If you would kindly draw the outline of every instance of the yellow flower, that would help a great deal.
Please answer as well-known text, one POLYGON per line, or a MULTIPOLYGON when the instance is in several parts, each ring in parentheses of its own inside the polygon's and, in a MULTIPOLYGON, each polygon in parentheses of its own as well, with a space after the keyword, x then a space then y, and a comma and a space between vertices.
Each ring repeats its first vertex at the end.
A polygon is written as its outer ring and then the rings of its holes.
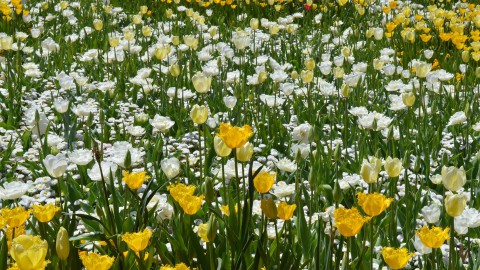
POLYGON ((22 270, 43 270, 49 262, 45 260, 47 253, 48 249, 48 245, 46 241, 41 239, 39 236, 25 235, 21 235, 16 238, 12 241, 12 245, 10 250, 10 254, 17 264, 18 268, 22 270))
POLYGON ((248 140, 253 134, 252 128, 248 125, 245 125, 242 127, 233 126, 227 123, 221 123, 220 128, 220 132, 217 134, 229 148, 239 148, 246 144, 248 140))
POLYGON ((228 217, 230 213, 229 210, 229 206, 227 205, 223 205, 219 207, 221 208, 220 209, 223 214, 228 217))
POLYGON ((271 174, 265 171, 261 171, 254 179, 254 186, 256 190, 260 193, 265 193, 269 192, 275 181, 275 174, 271 174))
POLYGON ((146 228, 142 232, 132 233, 126 233, 122 238, 123 241, 127 243, 128 247, 135 252, 139 252, 145 249, 148 245, 150 239, 152 235, 152 231, 151 230, 146 228))
POLYGON ((70 247, 68 231, 63 227, 60 227, 56 237, 56 251, 57 255, 60 260, 66 260, 68 257, 70 253, 70 247))
POLYGON ((400 269, 404 268, 410 259, 410 258, 414 256, 414 253, 409 253, 407 249, 405 248, 400 248, 386 247, 381 250, 384 260, 391 269, 400 269))
POLYGON ((444 242, 450 238, 449 235, 449 228, 442 229, 441 227, 432 227, 430 230, 427 226, 423 226, 419 231, 416 231, 416 235, 418 235, 423 244, 427 247, 432 248, 440 248, 444 242))
POLYGON ((177 184, 172 184, 166 189, 168 190, 175 201, 179 202, 183 197, 188 196, 192 196, 194 193, 196 189, 197 188, 193 185, 186 186, 185 184, 181 183, 177 184))
POLYGON ((201 237, 204 242, 208 243, 209 241, 207 234, 208 232, 208 223, 203 223, 198 226, 197 234, 201 237))
POLYGON ((85 266, 86 270, 107 270, 111 267, 115 260, 115 258, 107 255, 100 255, 97 253, 91 253, 85 254, 83 253, 79 255, 82 262, 82 264, 85 266))
POLYGON ((56 206, 52 203, 50 203, 46 205, 34 205, 32 206, 33 210, 33 214, 38 221, 44 223, 51 221, 57 212, 60 211, 60 207, 56 206))
POLYGON ((189 215, 193 215, 197 213, 200 209, 203 203, 203 196, 185 196, 178 202, 181 207, 185 213, 189 215))
POLYGON ((5 217, 2 215, 0 215, 0 230, 1 230, 7 225, 7 221, 5 217))
POLYGON ((358 209, 354 207, 350 209, 342 208, 337 208, 334 212, 335 224, 340 233, 344 236, 347 237, 355 236, 361 229, 364 223, 371 219, 368 217, 364 217, 359 213, 358 209))
POLYGON ((151 177, 149 176, 148 176, 146 171, 137 172, 135 173, 129 173, 128 171, 124 171, 123 179, 122 179, 130 189, 135 190, 141 187, 144 182, 148 179, 151 177))
POLYGON ((217 155, 221 157, 224 157, 229 156, 232 150, 232 149, 226 146, 226 145, 220 137, 216 136, 214 138, 214 149, 217 155))
POLYGON ((162 270, 190 270, 190 268, 183 263, 182 263, 175 265, 175 267, 169 265, 163 266, 159 269, 162 270))
POLYGON ((22 207, 19 206, 12 209, 4 208, 2 210, 2 216, 7 219, 6 220, 7 225, 11 227, 21 227, 30 216, 31 212, 30 210, 26 210, 22 207))
POLYGON ((290 205, 285 202, 282 201, 277 207, 277 211, 278 215, 279 218, 285 220, 289 220, 291 219, 296 208, 296 204, 294 204, 290 205))
POLYGON ((386 196, 382 194, 376 193, 369 194, 361 193, 357 193, 358 200, 358 204, 362 207, 363 211, 368 215, 372 217, 380 215, 393 201, 393 199, 391 198, 386 198, 386 196))

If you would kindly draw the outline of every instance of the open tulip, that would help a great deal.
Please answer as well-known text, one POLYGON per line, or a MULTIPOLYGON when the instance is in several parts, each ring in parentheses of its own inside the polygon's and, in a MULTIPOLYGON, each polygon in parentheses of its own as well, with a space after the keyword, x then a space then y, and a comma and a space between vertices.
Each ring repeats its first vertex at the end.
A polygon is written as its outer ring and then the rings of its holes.
POLYGON ((463 167, 459 168, 453 167, 454 166, 448 167, 444 166, 443 165, 441 175, 442 173, 442 182, 445 188, 453 192, 455 192, 462 188, 463 186, 466 182, 466 173, 463 167))
POLYGON ((402 248, 384 247, 381 251, 382 255, 382 256, 387 264, 390 268, 395 270, 404 268, 408 262, 414 255, 414 253, 409 253, 407 248, 402 248))
POLYGON ((12 245, 10 251, 11 256, 15 261, 19 269, 24 270, 35 270, 44 269, 49 262, 45 260, 46 254, 47 256, 48 246, 47 241, 43 240, 38 236, 26 235, 21 235, 12 240, 12 245))

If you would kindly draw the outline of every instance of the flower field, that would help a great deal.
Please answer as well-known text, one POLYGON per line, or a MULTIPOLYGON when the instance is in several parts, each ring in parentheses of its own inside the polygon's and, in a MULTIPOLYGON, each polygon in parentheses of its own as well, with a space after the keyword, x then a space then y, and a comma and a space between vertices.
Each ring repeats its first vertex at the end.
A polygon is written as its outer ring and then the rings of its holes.
POLYGON ((304 0, 184 0, 112 1, 0 0, 0 269, 19 270, 61 269, 162 269, 480 269, 480 105, 480 5, 472 1, 304 0))

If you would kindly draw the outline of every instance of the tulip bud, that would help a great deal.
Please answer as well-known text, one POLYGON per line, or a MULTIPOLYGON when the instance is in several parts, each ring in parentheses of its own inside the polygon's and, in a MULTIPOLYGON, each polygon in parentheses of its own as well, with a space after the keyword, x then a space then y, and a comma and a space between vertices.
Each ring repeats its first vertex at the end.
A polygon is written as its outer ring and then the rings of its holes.
POLYGON ((67 231, 64 227, 60 227, 60 228, 57 234, 56 241, 56 252, 59 259, 63 261, 67 259, 69 255, 70 249, 69 236, 67 231))
POLYGON ((158 60, 162 60, 167 57, 171 50, 171 48, 168 44, 164 44, 156 47, 154 52, 155 56, 158 60))
POLYGON ((110 36, 109 39, 109 45, 114 48, 118 46, 119 44, 119 38, 115 36, 110 36))
POLYGON ((143 36, 148 37, 152 36, 152 28, 149 26, 146 26, 142 27, 142 32, 143 36))
POLYGON ((449 194, 445 199, 445 207, 446 211, 449 216, 454 217, 461 215, 466 205, 467 199, 465 195, 463 194, 449 194))
POLYGON ((293 70, 295 71, 292 71, 290 76, 291 76, 292 79, 296 80, 297 79, 299 75, 297 71, 293 70))
POLYGON ((277 217, 277 208, 272 198, 267 199, 269 200, 262 200, 261 203, 261 208, 266 217, 272 219, 276 219, 277 217))
POLYGON ((214 182, 212 178, 211 177, 207 177, 205 180, 204 185, 204 190, 205 198, 206 202, 210 203, 214 200, 215 196, 214 182))
POLYGON ((129 150, 127 150, 127 152, 125 156, 124 163, 124 167, 128 169, 128 167, 129 169, 132 163, 131 154, 129 150))
POLYGON ((130 29, 126 29, 123 34, 124 34, 124 36, 125 40, 130 41, 132 41, 133 40, 135 36, 135 32, 134 31, 130 29))
POLYGON ((338 181, 339 180, 335 180, 335 183, 333 191, 333 198, 335 202, 340 203, 343 199, 343 192, 340 187, 338 181))
POLYGON ((196 104, 192 107, 192 108, 190 112, 190 116, 192 120, 195 124, 203 124, 207 120, 209 113, 208 107, 204 105, 200 106, 196 104))
POLYGON ((399 176, 401 172, 402 168, 402 162, 397 158, 395 158, 387 157, 386 161, 384 166, 386 171, 389 176, 389 177, 394 178, 399 176))
POLYGON ((137 14, 133 16, 132 20, 133 24, 137 25, 142 23, 142 16, 138 14, 137 14))
POLYGON ((313 81, 314 75, 313 71, 311 70, 303 70, 301 73, 301 77, 304 83, 309 83, 313 81))
POLYGON ((195 89, 198 93, 205 93, 209 91, 211 87, 211 82, 212 80, 210 76, 208 76, 201 72, 197 72, 192 78, 192 82, 195 89))
POLYGON ((462 50, 461 58, 462 56, 462 61, 466 63, 470 60, 470 52, 468 50, 464 50, 463 52, 462 50))
POLYGON ((207 237, 211 243, 212 242, 215 240, 217 234, 218 222, 217 217, 213 214, 211 214, 208 223, 207 237))
POLYGON ((341 157, 341 149, 340 144, 336 144, 334 151, 333 159, 337 162, 340 161, 341 157))
POLYGON ((214 138, 214 149, 217 155, 221 157, 224 157, 229 156, 232 150, 232 149, 227 146, 220 137, 216 136, 214 138))
POLYGON ((260 71, 258 75, 258 81, 260 84, 264 82, 267 79, 268 75, 266 71, 260 71))
POLYGON ((367 183, 373 183, 377 182, 379 172, 380 172, 382 164, 381 160, 374 157, 370 157, 369 160, 364 160, 361 169, 360 173, 362 177, 363 180, 367 183))
POLYGON ((442 182, 445 188, 453 192, 455 192, 462 188, 465 185, 466 181, 466 173, 463 167, 459 168, 459 169, 455 167, 451 166, 451 167, 444 166, 443 165, 441 175, 442 173, 442 182))
POLYGON ((402 100, 405 106, 409 107, 413 106, 414 103, 416 98, 413 92, 406 92, 402 94, 402 100))
POLYGON ((171 67, 170 65, 169 71, 171 76, 172 75, 173 77, 177 77, 179 76, 181 72, 180 67, 178 64, 179 63, 174 63, 171 67))
POLYGON ((480 78, 480 67, 477 67, 475 70, 475 74, 476 78, 480 78))
POLYGON ((341 88, 341 90, 340 95, 344 98, 348 98, 350 94, 350 88, 347 84, 343 84, 341 88))
POLYGON ((250 26, 253 30, 257 30, 259 27, 259 20, 255 18, 252 18, 250 21, 250 26))
POLYGON ((237 149, 237 159, 242 162, 248 162, 251 158, 253 154, 254 147, 252 143, 248 142, 246 144, 240 148, 237 149))
POLYGON ((148 7, 145 5, 144 5, 140 7, 140 14, 146 14, 148 11, 148 7))

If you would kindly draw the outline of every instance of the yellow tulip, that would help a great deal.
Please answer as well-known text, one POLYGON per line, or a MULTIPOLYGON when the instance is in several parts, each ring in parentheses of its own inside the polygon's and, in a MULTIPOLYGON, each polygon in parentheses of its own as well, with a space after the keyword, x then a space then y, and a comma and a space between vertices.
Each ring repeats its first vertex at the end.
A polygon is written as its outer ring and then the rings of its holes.
POLYGON ((214 138, 214 149, 217 155, 221 157, 224 157, 229 156, 232 150, 232 149, 227 146, 220 137, 216 136, 214 138))
POLYGON ((21 235, 14 239, 11 246, 10 253, 12 257, 15 261, 19 269, 24 270, 37 270, 44 269, 49 262, 45 260, 47 253, 48 249, 48 245, 46 241, 41 239, 39 236, 25 235, 21 235))
POLYGON ((335 225, 340 233, 345 237, 349 237, 354 236, 360 231, 364 223, 367 222, 371 218, 364 217, 359 213, 358 209, 354 207, 350 209, 347 209, 343 207, 339 207, 334 211, 335 225))
POLYGON ((2 210, 2 216, 7 219, 6 220, 7 225, 11 227, 21 227, 30 216, 31 215, 31 211, 30 210, 26 210, 22 207, 19 206, 12 209, 4 208, 2 210))
POLYGON ((129 248, 133 251, 137 253, 144 250, 148 245, 150 239, 152 235, 152 231, 151 230, 146 228, 142 232, 130 233, 123 234, 122 241, 126 242, 129 248))
POLYGON ((115 258, 107 255, 100 255, 97 253, 90 252, 92 253, 85 254, 81 254, 80 257, 81 260, 83 265, 85 266, 86 270, 106 270, 110 269, 113 264, 115 260, 115 258))
POLYGON ((192 108, 190 112, 190 116, 192 120, 195 124, 201 124, 205 123, 208 117, 209 112, 208 107, 204 105, 200 106, 196 104, 192 107, 192 108))
POLYGON ((449 216, 454 217, 461 215, 466 206, 467 200, 465 194, 450 194, 446 196, 445 201, 445 207, 446 211, 449 216))
POLYGON ((382 256, 389 267, 394 270, 404 268, 408 262, 414 255, 414 253, 409 253, 407 248, 403 248, 384 247, 381 251, 382 255, 382 256))
POLYGON ((285 220, 289 220, 291 219, 296 208, 296 204, 294 204, 290 205, 285 202, 282 201, 277 207, 277 213, 279 218, 285 220))
POLYGON ((55 204, 49 203, 51 204, 43 205, 34 205, 32 206, 33 210, 33 214, 37 220, 43 223, 45 223, 51 221, 57 212, 60 211, 60 207, 53 205, 55 204))
POLYGON ((57 255, 60 260, 65 260, 68 258, 70 250, 69 236, 67 231, 64 227, 60 227, 60 228, 57 234, 56 241, 56 251, 57 255))
POLYGON ((358 200, 358 204, 361 206, 363 211, 368 215, 372 217, 377 216, 384 212, 386 208, 390 205, 393 200, 392 198, 386 198, 386 196, 382 194, 376 193, 369 194, 361 193, 357 193, 358 200))
POLYGON ((226 145, 230 148, 239 148, 245 145, 248 140, 253 134, 252 128, 248 125, 244 125, 243 127, 232 126, 227 123, 221 123, 220 128, 220 132, 216 135, 221 138, 226 145))
POLYGON ((124 171, 123 179, 122 179, 130 189, 135 190, 141 187, 144 182, 151 177, 149 176, 148 176, 146 171, 131 173, 127 171, 124 171))
POLYGON ((246 144, 241 147, 237 149, 237 157, 238 161, 243 162, 248 162, 251 158, 253 154, 254 150, 253 144, 252 144, 249 142, 246 143, 246 144))
POLYGON ((265 193, 269 192, 275 181, 275 174, 271 174, 265 171, 261 171, 254 179, 254 186, 256 190, 260 193, 265 193))
POLYGON ((442 229, 441 227, 432 227, 431 229, 426 226, 424 226, 418 231, 416 231, 416 235, 418 235, 423 244, 427 247, 432 248, 439 248, 442 246, 444 242, 450 238, 449 233, 449 228, 442 229))

